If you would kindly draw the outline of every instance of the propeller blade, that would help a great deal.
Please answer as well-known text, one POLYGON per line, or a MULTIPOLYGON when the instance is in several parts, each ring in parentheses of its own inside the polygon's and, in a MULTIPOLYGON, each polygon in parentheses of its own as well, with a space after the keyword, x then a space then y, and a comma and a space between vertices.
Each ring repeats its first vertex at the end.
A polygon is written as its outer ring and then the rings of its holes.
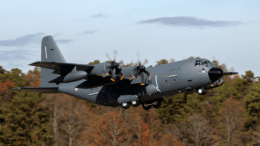
POLYGON ((140 53, 137 53, 138 63, 140 67, 140 53))
POLYGON ((112 77, 115 81, 116 77, 116 69, 114 68, 112 72, 112 77))
POLYGON ((111 57, 110 59, 108 52, 106 55, 106 56, 109 60, 110 61, 111 61, 111 57))
POLYGON ((145 73, 149 76, 150 76, 150 72, 149 72, 146 70, 144 70, 145 73))
POLYGON ((116 54, 117 56, 117 51, 115 49, 114 52, 114 61, 115 63, 116 54))
POLYGON ((109 69, 108 74, 109 74, 111 78, 109 78, 113 81, 116 81, 118 78, 119 76, 121 81, 124 77, 121 71, 121 68, 117 68, 119 67, 119 65, 123 64, 123 61, 120 61, 119 63, 115 61, 117 53, 116 49, 115 51, 114 49, 114 60, 111 60, 111 59, 108 53, 107 52, 106 56, 109 60, 110 61, 104 64, 104 67, 105 71, 108 67, 109 69))
POLYGON ((132 59, 131 64, 132 67, 134 64, 132 59))
POLYGON ((145 83, 144 73, 141 74, 142 78, 141 81, 142 79, 142 83, 145 83))
POLYGON ((144 65, 148 63, 148 59, 145 59, 144 63, 142 64, 144 65))

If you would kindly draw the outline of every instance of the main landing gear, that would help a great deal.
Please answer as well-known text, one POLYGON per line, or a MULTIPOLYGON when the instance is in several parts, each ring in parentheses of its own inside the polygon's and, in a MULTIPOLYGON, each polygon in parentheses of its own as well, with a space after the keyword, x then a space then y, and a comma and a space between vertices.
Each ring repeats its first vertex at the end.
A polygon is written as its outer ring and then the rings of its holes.
POLYGON ((142 106, 145 110, 149 110, 152 106, 155 108, 159 108, 161 105, 162 100, 154 100, 153 102, 147 103, 143 103, 142 106))
POLYGON ((121 106, 123 107, 121 108, 128 109, 130 106, 131 104, 133 107, 137 107, 139 104, 139 100, 130 102, 124 103, 123 102, 121 106))
MULTIPOLYGON (((149 110, 152 106, 155 108, 159 108, 161 105, 161 101, 162 103, 163 99, 158 99, 147 103, 143 103, 142 106, 145 110, 149 110)), ((140 103, 138 99, 137 101, 135 101, 124 103, 121 104, 122 108, 127 109, 130 107, 131 104, 133 107, 137 107, 140 103)))
POLYGON ((122 103, 121 107, 122 105, 122 108, 127 109, 130 107, 130 103, 128 102, 126 103, 122 103))

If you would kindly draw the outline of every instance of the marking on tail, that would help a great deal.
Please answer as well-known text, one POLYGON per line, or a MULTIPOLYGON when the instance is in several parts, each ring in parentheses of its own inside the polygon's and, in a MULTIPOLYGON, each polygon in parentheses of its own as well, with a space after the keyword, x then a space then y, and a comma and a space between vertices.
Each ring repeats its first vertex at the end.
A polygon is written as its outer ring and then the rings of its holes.
POLYGON ((47 60, 47 52, 46 47, 45 45, 45 50, 46 58, 47 60))

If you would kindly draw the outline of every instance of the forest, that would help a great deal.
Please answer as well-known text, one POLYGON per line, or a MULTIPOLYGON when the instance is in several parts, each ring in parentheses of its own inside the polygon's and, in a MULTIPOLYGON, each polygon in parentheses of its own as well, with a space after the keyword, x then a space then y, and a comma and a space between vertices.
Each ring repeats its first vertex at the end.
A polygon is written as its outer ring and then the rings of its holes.
MULTIPOLYGON (((120 107, 109 107, 98 105, 62 93, 48 94, 10 90, 17 87, 40 87, 41 79, 41 75, 40 68, 35 67, 26 74, 17 68, 7 71, 0 65, 0 146, 7 146, 91 146, 186 146, 253 146, 260 145, 260 84, 253 72, 249 70, 239 75, 221 77, 226 81, 222 86, 208 90, 206 95, 200 95, 196 93, 189 94, 185 93, 165 97, 160 108, 152 108, 148 111, 144 110, 140 105, 137 107, 131 107, 126 110, 120 107)), ((225 64, 221 64, 216 60, 211 61, 217 68, 218 66, 224 71, 234 71, 233 68, 228 69, 225 64)), ((168 60, 162 59, 156 62, 158 66, 176 61, 174 59, 168 60)), ((99 59, 88 63, 90 65, 100 63, 99 59)), ((121 65, 124 66, 135 65, 132 63, 121 65)))

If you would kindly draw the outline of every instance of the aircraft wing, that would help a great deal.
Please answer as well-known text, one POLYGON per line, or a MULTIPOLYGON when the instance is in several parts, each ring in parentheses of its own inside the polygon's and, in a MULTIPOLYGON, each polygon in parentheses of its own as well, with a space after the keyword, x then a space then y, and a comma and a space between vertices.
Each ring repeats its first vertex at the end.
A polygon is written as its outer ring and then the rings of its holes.
POLYGON ((79 70, 88 71, 86 70, 90 70, 95 66, 82 64, 70 63, 64 63, 50 62, 39 61, 29 64, 30 65, 40 67, 56 70, 52 73, 59 74, 61 75, 62 74, 60 73, 65 74, 69 72, 76 66, 76 67, 79 72, 79 70))
POLYGON ((58 91, 58 87, 17 87, 19 88, 15 88, 11 90, 27 91, 33 92, 48 93, 62 93, 58 91))

